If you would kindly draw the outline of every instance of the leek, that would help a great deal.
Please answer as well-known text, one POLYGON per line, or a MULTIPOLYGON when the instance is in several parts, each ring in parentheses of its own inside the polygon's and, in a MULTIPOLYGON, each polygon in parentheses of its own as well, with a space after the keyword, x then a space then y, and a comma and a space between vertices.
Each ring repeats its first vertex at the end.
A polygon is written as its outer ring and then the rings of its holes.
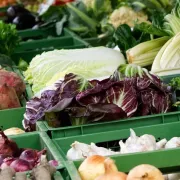
POLYGON ((138 45, 130 49, 126 52, 128 62, 131 63, 138 65, 144 67, 142 66, 147 66, 152 64, 154 59, 162 47, 169 39, 169 37, 165 37, 167 36, 155 39, 141 43, 138 45))

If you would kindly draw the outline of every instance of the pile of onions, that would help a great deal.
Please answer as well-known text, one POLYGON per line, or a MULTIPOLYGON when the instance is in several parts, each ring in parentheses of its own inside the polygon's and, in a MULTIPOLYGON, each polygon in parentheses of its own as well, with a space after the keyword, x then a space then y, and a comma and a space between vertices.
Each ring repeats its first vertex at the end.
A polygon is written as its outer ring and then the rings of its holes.
POLYGON ((126 180, 127 175, 125 173, 119 172, 113 160, 109 159, 111 158, 106 158, 102 156, 96 155, 92 155, 94 156, 89 157, 83 161, 83 162, 80 166, 78 170, 80 174, 82 180, 126 180))
MULTIPOLYGON (((31 170, 37 165, 39 165, 41 158, 41 156, 46 154, 46 150, 44 149, 40 151, 35 150, 31 149, 19 149, 16 143, 16 142, 13 141, 6 136, 3 131, 0 131, 0 168, 3 169, 9 167, 13 168, 16 172, 22 172, 26 171, 31 170)), ((56 167, 57 165, 58 167, 58 162, 54 160, 53 160, 49 162, 49 164, 56 167)))
POLYGON ((145 164, 144 164, 137 166, 130 171, 128 175, 122 172, 119 172, 113 160, 112 159, 97 155, 93 155, 85 159, 78 169, 80 176, 82 180, 164 180, 164 178, 161 172, 155 167, 151 165, 145 164))

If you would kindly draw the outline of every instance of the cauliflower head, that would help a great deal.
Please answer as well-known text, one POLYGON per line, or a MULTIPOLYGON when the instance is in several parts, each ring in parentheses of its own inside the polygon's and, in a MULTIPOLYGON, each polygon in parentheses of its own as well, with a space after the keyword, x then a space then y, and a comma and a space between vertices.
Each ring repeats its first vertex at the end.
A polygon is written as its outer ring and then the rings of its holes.
POLYGON ((138 23, 147 22, 148 22, 148 17, 145 13, 141 12, 135 12, 132 8, 124 6, 123 6, 118 9, 114 10, 112 14, 110 15, 109 19, 109 23, 113 25, 116 28, 121 25, 124 24, 126 24, 130 26, 130 27, 134 27, 134 22, 137 21, 138 23))

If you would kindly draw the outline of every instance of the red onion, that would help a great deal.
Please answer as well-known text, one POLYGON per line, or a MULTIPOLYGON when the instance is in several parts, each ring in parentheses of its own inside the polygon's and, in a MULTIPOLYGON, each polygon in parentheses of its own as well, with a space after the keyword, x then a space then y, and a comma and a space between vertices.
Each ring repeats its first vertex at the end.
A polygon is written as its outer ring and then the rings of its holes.
POLYGON ((8 157, 4 159, 2 164, 1 165, 1 169, 3 169, 9 166, 10 166, 11 163, 16 160, 16 159, 12 157, 8 157))
POLYGON ((20 156, 19 158, 27 161, 33 166, 34 166, 38 159, 38 154, 36 150, 28 149, 24 151, 23 151, 20 156))
POLYGON ((50 162, 49 160, 49 164, 52 166, 57 167, 58 165, 58 161, 55 160, 51 160, 50 162))
POLYGON ((3 154, 11 156, 18 156, 19 154, 19 150, 17 144, 6 136, 3 131, 0 131, 0 136, 1 134, 0 141, 0 154, 3 154))
POLYGON ((31 164, 29 162, 22 159, 18 159, 14 161, 13 161, 10 166, 12 168, 17 172, 22 172, 32 170, 33 168, 31 164))
POLYGON ((5 158, 9 157, 9 155, 4 154, 0 154, 0 166, 1 166, 5 158))

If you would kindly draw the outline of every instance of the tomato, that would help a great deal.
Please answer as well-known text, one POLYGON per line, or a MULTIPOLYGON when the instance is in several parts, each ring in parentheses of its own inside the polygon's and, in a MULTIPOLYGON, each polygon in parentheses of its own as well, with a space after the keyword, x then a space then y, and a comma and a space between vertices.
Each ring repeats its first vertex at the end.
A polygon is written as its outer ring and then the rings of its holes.
POLYGON ((67 3, 75 1, 76 0, 56 0, 55 5, 65 5, 67 3))

